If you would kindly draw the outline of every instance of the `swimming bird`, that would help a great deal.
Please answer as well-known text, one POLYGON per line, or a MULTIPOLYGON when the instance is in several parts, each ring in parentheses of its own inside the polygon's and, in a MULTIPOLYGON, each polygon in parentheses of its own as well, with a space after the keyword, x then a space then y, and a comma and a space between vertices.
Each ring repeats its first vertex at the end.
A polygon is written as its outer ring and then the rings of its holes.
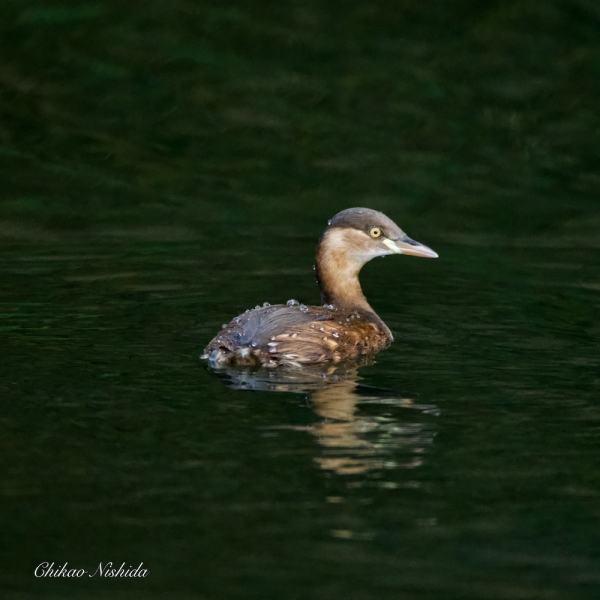
POLYGON ((391 331, 368 303, 362 292, 358 276, 363 265, 375 257, 397 254, 434 258, 438 256, 432 249, 409 238, 392 220, 382 213, 368 208, 351 208, 339 212, 329 221, 316 249, 316 274, 321 293, 322 306, 307 306, 291 299, 285 304, 263 305, 236 317, 207 345, 201 357, 214 365, 259 365, 268 367, 309 365, 330 362, 334 363, 377 352, 389 346, 394 339, 391 331))

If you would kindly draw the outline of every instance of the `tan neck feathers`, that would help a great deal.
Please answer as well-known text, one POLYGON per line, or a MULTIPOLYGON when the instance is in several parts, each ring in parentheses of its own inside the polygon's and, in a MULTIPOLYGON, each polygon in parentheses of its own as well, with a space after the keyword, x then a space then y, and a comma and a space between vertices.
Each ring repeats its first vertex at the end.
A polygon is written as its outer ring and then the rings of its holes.
POLYGON ((321 240, 316 253, 317 278, 321 289, 323 304, 331 304, 341 309, 355 309, 374 312, 363 295, 358 276, 360 270, 366 261, 365 256, 361 251, 364 244, 364 235, 359 231, 353 229, 339 228, 333 228, 327 230, 321 240))

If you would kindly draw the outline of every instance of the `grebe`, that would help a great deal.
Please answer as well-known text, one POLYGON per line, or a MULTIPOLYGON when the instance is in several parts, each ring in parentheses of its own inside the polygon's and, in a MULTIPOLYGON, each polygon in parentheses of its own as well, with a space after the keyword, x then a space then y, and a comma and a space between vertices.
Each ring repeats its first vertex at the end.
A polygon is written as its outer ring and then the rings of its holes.
POLYGON ((368 303, 361 290, 358 275, 363 265, 375 257, 396 254, 434 258, 438 256, 433 250, 411 239, 390 219, 381 212, 365 208, 351 208, 338 213, 329 222, 316 250, 316 275, 321 292, 322 306, 307 306, 291 299, 285 304, 270 305, 266 303, 235 318, 207 345, 201 358, 216 366, 220 364, 259 365, 268 367, 305 365, 340 361, 379 351, 389 346, 393 339, 392 333, 368 303))

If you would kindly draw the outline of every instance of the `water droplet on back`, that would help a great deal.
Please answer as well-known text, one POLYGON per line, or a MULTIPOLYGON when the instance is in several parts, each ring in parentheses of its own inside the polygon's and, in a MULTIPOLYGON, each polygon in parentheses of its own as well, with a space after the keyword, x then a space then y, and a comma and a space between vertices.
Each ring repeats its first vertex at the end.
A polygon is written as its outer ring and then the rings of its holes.
POLYGON ((290 307, 294 306, 298 306, 299 304, 299 302, 298 301, 294 299, 291 299, 287 301, 286 306, 290 307))
POLYGON ((263 307, 269 307, 270 305, 270 303, 266 302, 264 302, 263 305, 263 307))
POLYGON ((306 305, 302 304, 300 304, 299 307, 300 311, 305 312, 309 311, 308 310, 308 307, 306 305))

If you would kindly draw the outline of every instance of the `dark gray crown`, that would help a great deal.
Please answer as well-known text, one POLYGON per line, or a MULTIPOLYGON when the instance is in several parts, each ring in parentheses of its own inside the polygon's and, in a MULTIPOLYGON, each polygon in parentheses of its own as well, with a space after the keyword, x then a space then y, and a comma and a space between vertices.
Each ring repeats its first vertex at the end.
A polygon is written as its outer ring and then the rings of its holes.
POLYGON ((392 239, 402 238, 405 234, 394 222, 381 212, 366 208, 358 207, 344 210, 334 216, 329 223, 328 228, 352 228, 367 232, 373 227, 377 227, 381 228, 385 236, 392 239))

